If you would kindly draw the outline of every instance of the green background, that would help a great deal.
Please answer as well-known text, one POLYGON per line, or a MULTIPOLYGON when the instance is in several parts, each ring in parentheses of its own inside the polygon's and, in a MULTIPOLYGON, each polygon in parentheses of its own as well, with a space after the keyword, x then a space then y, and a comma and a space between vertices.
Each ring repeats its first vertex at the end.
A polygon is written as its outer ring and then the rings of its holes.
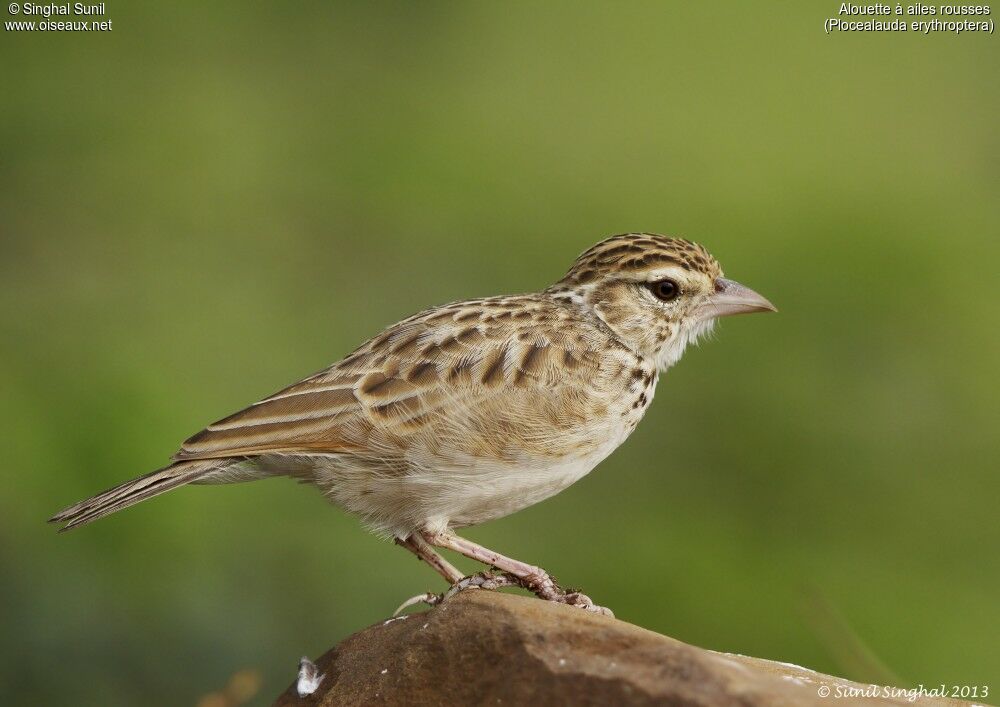
POLYGON ((682 235, 706 244, 732 276, 770 297, 781 314, 732 319, 661 380, 655 403, 632 438, 592 474, 553 500, 466 533, 472 539, 543 566, 635 623, 701 646, 782 660, 875 682, 988 685, 1000 693, 998 306, 1000 183, 996 37, 985 34, 823 34, 839 3, 129 3, 107 2, 111 33, 2 33, 0 107, 0 314, 4 491, 0 498, 0 689, 9 704, 191 704, 244 668, 260 672, 262 705, 292 681, 300 655, 316 656, 348 634, 385 617, 403 598, 440 585, 437 576, 307 489, 285 480, 183 489, 68 535, 42 522, 64 505, 161 465, 183 438, 210 422, 338 359, 382 327, 428 305, 467 297, 539 289, 558 278, 579 252, 606 235, 635 229, 682 235))

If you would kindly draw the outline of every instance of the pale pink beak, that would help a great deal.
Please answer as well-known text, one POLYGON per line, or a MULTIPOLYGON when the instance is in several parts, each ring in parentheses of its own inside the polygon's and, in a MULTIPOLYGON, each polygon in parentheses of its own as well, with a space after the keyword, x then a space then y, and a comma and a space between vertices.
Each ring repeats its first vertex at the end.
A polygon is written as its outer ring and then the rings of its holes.
POLYGON ((700 319, 709 319, 747 313, 768 311, 777 312, 777 308, 768 300, 753 290, 737 282, 723 278, 717 278, 715 284, 715 293, 703 304, 698 307, 697 313, 700 319))

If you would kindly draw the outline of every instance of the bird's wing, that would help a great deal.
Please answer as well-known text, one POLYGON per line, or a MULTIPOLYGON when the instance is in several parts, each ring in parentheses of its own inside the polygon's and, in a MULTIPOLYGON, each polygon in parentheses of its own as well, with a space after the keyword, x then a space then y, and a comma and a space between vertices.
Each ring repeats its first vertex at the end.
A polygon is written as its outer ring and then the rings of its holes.
POLYGON ((521 427, 532 424, 528 406, 551 422, 577 425, 572 397, 577 399, 622 362, 609 366, 603 332, 581 324, 572 313, 540 297, 531 295, 454 303, 418 314, 393 326, 334 365, 210 426, 187 440, 173 459, 184 460, 258 455, 270 453, 387 455, 394 449, 406 448, 414 438, 449 436, 483 433, 485 428, 521 427))

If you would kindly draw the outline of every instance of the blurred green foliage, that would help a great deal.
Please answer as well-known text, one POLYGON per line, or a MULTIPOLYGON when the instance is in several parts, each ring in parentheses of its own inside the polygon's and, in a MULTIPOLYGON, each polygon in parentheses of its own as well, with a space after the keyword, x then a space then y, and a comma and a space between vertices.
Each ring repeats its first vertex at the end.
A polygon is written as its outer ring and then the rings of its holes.
POLYGON ((539 288, 558 278, 578 252, 610 233, 649 229, 705 242, 732 276, 772 298, 781 314, 733 319, 663 379, 650 413, 629 442, 582 482, 552 500, 467 534, 517 557, 540 563, 631 621, 702 646, 785 660, 862 679, 881 679, 850 645, 863 645, 903 684, 988 684, 1000 692, 997 355, 1000 161, 996 39, 986 35, 822 34, 836 3, 107 3, 112 33, 3 33, 0 132, 0 318, 5 491, 0 497, 0 682, 4 704, 190 704, 245 667, 262 671, 262 705, 292 680, 298 656, 318 653, 439 580, 402 551, 375 539, 313 491, 286 481, 184 489, 71 534, 58 536, 42 521, 64 505, 162 464, 185 435, 339 357, 390 322, 440 301, 539 288))

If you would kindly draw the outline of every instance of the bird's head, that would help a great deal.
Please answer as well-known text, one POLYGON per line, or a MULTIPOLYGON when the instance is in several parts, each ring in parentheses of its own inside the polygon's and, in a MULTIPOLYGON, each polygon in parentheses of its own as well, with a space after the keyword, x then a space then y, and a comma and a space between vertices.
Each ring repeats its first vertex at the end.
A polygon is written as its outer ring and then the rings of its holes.
POLYGON ((579 256, 564 278, 550 288, 550 292, 567 294, 590 309, 624 342, 641 354, 654 358, 662 371, 672 365, 681 357, 686 346, 712 330, 716 318, 736 314, 777 310, 769 301, 749 288, 723 277, 720 265, 702 246, 683 239, 670 238, 654 234, 639 233, 613 236, 600 242, 579 256))

